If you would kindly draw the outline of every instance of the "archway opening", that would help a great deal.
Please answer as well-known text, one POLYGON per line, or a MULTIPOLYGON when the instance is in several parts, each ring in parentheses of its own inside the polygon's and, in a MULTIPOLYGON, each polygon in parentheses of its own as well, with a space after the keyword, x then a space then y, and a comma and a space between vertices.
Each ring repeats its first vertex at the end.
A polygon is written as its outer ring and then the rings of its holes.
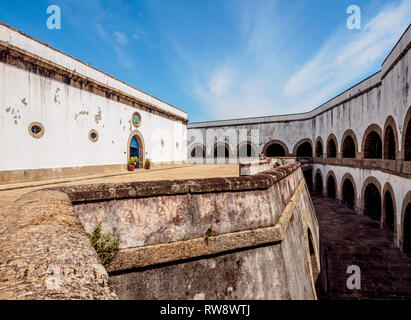
POLYGON ((369 183, 371 184, 368 184, 364 192, 364 214, 365 214, 375 220, 381 220, 381 198, 380 193, 377 187, 373 183, 369 183))
POLYGON ((266 152, 266 156, 271 157, 285 157, 286 155, 284 147, 279 144, 275 143, 273 143, 267 148, 266 152))
POLYGON ((138 159, 138 161, 135 166, 137 168, 141 167, 140 166, 141 161, 140 158, 140 146, 138 140, 138 136, 133 136, 130 143, 130 153, 129 151, 130 158, 135 157, 139 158, 138 159))
POLYGON ((327 180, 327 196, 330 198, 335 199, 336 197, 336 183, 334 177, 331 175, 330 175, 327 180))
POLYGON ((297 148, 296 157, 312 157, 313 153, 312 151, 312 147, 311 143, 307 142, 304 142, 297 148))
POLYGON ((227 146, 223 145, 216 145, 214 149, 214 158, 215 160, 224 158, 227 160, 229 157, 229 151, 227 146))
POLYGON ((389 230, 394 231, 394 205, 392 197, 390 192, 386 190, 384 197, 384 203, 383 201, 385 216, 385 222, 384 227, 389 230))
POLYGON ((316 151, 315 149, 316 157, 322 158, 323 156, 323 147, 321 141, 318 141, 316 145, 316 151))
POLYGON ((407 161, 411 161, 411 119, 408 123, 406 131, 404 138, 404 160, 407 161))
POLYGON ((193 148, 191 152, 191 157, 194 158, 205 158, 205 155, 204 148, 203 148, 199 146, 198 146, 194 148, 193 148))
POLYGON ((306 183, 308 188, 310 192, 313 192, 313 178, 312 180, 313 173, 312 169, 308 169, 310 170, 306 170, 303 172, 306 183))
POLYGON ((323 191, 323 183, 321 174, 318 171, 315 177, 315 191, 318 195, 322 195, 323 191))
POLYGON ((391 126, 387 126, 384 139, 384 159, 392 160, 396 160, 396 156, 395 139, 393 130, 391 126))
POLYGON ((347 136, 344 140, 343 144, 342 157, 345 158, 355 158, 356 154, 355 148, 355 144, 354 140, 351 136, 347 136))
POLYGON ((244 144, 239 148, 238 153, 238 157, 240 158, 247 157, 251 157, 256 158, 258 155, 256 150, 248 143, 249 144, 244 144))
POLYGON ((368 134, 368 135, 365 141, 364 154, 364 158, 367 159, 381 159, 382 157, 382 143, 381 138, 377 132, 373 131, 368 134))
POLYGON ((351 207, 354 207, 355 203, 355 190, 353 184, 350 179, 346 178, 343 184, 342 193, 342 197, 345 204, 351 207))
POLYGON ((411 252, 411 203, 409 203, 406 208, 404 215, 403 235, 403 251, 409 253, 411 252))
POLYGON ((327 157, 330 158, 335 158, 337 155, 336 143, 335 143, 334 139, 332 139, 328 142, 327 149, 327 157))

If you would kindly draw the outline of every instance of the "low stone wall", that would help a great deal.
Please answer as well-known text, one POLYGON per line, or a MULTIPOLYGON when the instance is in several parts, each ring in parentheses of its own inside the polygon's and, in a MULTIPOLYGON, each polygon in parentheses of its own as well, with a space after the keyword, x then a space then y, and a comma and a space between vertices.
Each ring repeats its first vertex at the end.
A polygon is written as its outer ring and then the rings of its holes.
POLYGON ((318 225, 315 214, 299 163, 294 162, 248 177, 239 177, 168 181, 159 181, 63 187, 40 191, 26 195, 17 201, 0 223, 0 246, 5 254, 0 259, 0 275, 3 281, 0 287, 0 296, 7 299, 25 298, 30 299, 60 298, 71 299, 141 299, 316 299, 315 282, 320 270, 318 250, 318 225), (113 261, 105 268, 99 262, 85 232, 91 233, 100 223, 105 233, 115 232, 119 238, 120 250, 113 261), (204 235, 211 230, 216 232, 209 237, 204 235))
POLYGON ((274 158, 270 157, 262 160, 257 160, 246 162, 239 162, 239 176, 248 176, 257 174, 266 171, 273 169, 275 167, 280 166, 284 164, 292 163, 296 161, 296 157, 278 157, 274 158))
POLYGON ((109 278, 80 222, 76 216, 67 194, 55 191, 37 191, 26 195, 16 201, 11 209, 5 214, 0 217, 0 299, 116 299, 117 297, 113 289, 109 285, 109 278))

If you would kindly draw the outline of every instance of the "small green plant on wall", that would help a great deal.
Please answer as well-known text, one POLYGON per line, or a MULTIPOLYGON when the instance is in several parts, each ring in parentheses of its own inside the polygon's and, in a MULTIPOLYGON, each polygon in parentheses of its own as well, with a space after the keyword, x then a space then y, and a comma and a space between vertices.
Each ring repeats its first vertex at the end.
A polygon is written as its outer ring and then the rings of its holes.
POLYGON ((119 241, 115 238, 115 234, 106 234, 102 232, 101 222, 96 229, 92 233, 88 235, 92 244, 98 255, 103 265, 105 266, 109 265, 114 258, 116 254, 119 249, 119 241))

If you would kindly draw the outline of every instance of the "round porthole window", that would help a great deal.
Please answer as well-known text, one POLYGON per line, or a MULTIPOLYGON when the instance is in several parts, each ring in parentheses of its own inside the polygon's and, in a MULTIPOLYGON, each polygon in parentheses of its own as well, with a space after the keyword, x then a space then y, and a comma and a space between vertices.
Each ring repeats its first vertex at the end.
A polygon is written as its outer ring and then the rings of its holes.
POLYGON ((89 133, 89 139, 93 142, 97 142, 99 137, 97 131, 95 130, 91 130, 89 133))
POLYGON ((132 121, 134 126, 137 127, 139 127, 141 124, 141 115, 137 112, 135 112, 132 117, 132 121))
POLYGON ((41 138, 44 134, 44 127, 41 123, 37 122, 34 122, 30 124, 28 130, 30 135, 35 138, 37 139, 41 138))

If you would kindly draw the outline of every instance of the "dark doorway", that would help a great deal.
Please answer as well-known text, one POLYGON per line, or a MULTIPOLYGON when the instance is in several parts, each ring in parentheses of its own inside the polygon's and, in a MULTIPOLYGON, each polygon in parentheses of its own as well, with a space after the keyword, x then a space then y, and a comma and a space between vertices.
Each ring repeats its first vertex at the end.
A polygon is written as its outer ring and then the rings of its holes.
POLYGON ((300 157, 311 157, 313 156, 312 147, 310 143, 308 142, 306 142, 302 144, 297 148, 296 156, 297 158, 300 157))
POLYGON ((335 158, 337 156, 336 145, 334 139, 332 139, 328 142, 327 149, 327 157, 330 158, 335 158))
POLYGON ((368 134, 368 135, 365 141, 364 156, 365 159, 381 159, 382 157, 382 142, 380 137, 377 132, 373 131, 368 134))
POLYGON ((409 203, 406 208, 404 216, 403 236, 403 251, 409 253, 411 252, 411 203, 409 203))
POLYGON ((310 170, 306 170, 303 172, 306 183, 310 192, 313 192, 313 182, 312 175, 313 173, 311 169, 310 170))
POLYGON ((343 145, 342 157, 345 158, 355 158, 356 154, 355 149, 355 144, 353 139, 351 136, 347 136, 344 140, 343 145))
POLYGON ((385 228, 390 230, 393 231, 394 231, 394 206, 392 197, 390 192, 388 191, 387 190, 384 196, 384 201, 385 221, 385 228))
POLYGON ((193 148, 191 153, 191 157, 194 158, 205 158, 204 148, 203 148, 199 146, 196 146, 198 147, 193 148))
POLYGON ((365 214, 375 220, 381 220, 381 198, 380 193, 377 187, 372 183, 370 183, 366 188, 364 194, 364 214, 365 214))
POLYGON ((327 183, 327 196, 330 198, 335 199, 336 197, 336 183, 334 178, 331 174, 328 178, 327 183))
POLYGON ((316 157, 322 158, 323 156, 323 147, 321 141, 318 141, 316 145, 316 157))
POLYGON ((355 190, 353 184, 350 179, 346 179, 343 184, 342 197, 345 204, 351 207, 354 207, 355 203, 355 190))
POLYGON ((130 158, 133 157, 137 157, 138 159, 138 161, 135 167, 138 168, 139 168, 140 160, 140 156, 139 151, 140 147, 138 141, 137 136, 133 136, 130 143, 130 158))
POLYGON ((256 150, 249 144, 245 144, 240 147, 238 153, 238 157, 256 157, 258 156, 256 150))
POLYGON ((318 195, 322 195, 323 191, 323 183, 321 174, 318 172, 315 177, 315 184, 316 190, 315 190, 318 195))
POLYGON ((407 161, 411 161, 411 119, 408 123, 405 136, 404 147, 404 160, 407 161))
POLYGON ((266 156, 271 157, 285 157, 285 151, 284 147, 279 144, 275 143, 273 143, 267 148, 266 152, 266 156))
POLYGON ((384 139, 384 159, 392 160, 396 160, 396 156, 395 139, 393 130, 391 126, 387 126, 384 139))
POLYGON ((220 159, 224 157, 226 159, 226 163, 229 157, 229 151, 227 147, 223 145, 219 145, 214 148, 214 159, 220 159))

